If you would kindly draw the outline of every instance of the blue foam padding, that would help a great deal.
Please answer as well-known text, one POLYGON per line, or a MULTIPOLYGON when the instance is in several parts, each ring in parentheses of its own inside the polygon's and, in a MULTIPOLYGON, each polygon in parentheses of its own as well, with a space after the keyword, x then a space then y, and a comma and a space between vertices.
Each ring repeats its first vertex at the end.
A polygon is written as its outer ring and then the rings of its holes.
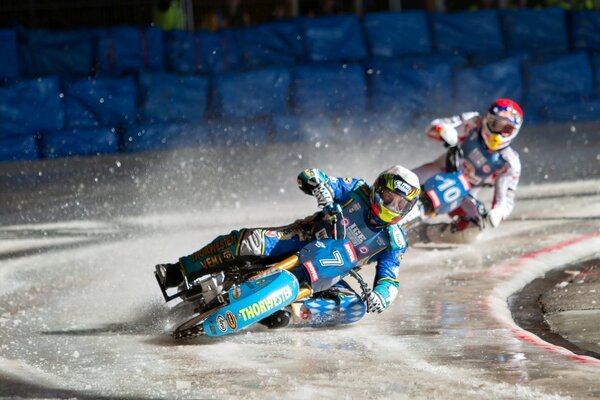
POLYGON ((452 54, 456 53, 461 54, 502 54, 505 48, 503 41, 499 17, 497 11, 493 10, 484 10, 482 11, 473 11, 442 13, 431 13, 434 47, 437 52, 452 54))
POLYGON ((24 81, 10 86, 0 88, 0 136, 24 134, 47 131, 58 130, 63 127, 64 119, 59 80, 55 77, 24 81))
POLYGON ((13 79, 19 77, 20 73, 18 52, 17 35, 16 29, 0 29, 0 53, 2 56, 2 61, 0 64, 0 80, 7 79, 13 79))
POLYGON ((534 53, 560 53, 568 51, 568 35, 566 25, 565 11, 559 8, 544 8, 542 9, 523 9, 503 10, 499 11, 507 50, 526 51, 534 53))
POLYGON ((38 159, 38 149, 36 135, 31 134, 29 135, 21 135, 0 137, 0 161, 10 161, 33 160, 38 159))
POLYGON ((405 11, 401 12, 388 12, 370 13, 364 16, 363 22, 368 48, 372 57, 397 58, 405 55, 428 54, 432 52, 432 43, 429 30, 429 26, 426 12, 422 11, 405 11))
POLYGON ((303 115, 321 114, 330 115, 350 115, 354 113, 360 113, 366 110, 367 99, 365 74, 364 67, 360 64, 312 64, 296 67, 293 71, 293 76, 291 98, 293 110, 297 113, 303 115))
POLYGON ((100 127, 118 127, 131 124, 135 121, 137 89, 134 79, 130 77, 121 79, 85 79, 72 82, 65 86, 65 121, 67 127, 93 128, 100 127))
POLYGON ((138 109, 140 122, 203 122, 208 101, 208 88, 209 82, 207 77, 190 75, 189 76, 167 73, 144 73, 139 76, 140 104, 138 109))
POLYGON ((96 40, 94 31, 90 29, 65 30, 61 31, 41 29, 23 30, 21 35, 20 58, 24 76, 33 77, 49 75, 58 75, 67 77, 80 76, 87 76, 91 74, 94 66, 94 52, 96 40))
POLYGON ((228 72, 237 70, 239 66, 239 56, 233 30, 223 30, 216 32, 201 31, 193 32, 174 30, 165 33, 165 50, 166 66, 169 71, 186 74, 193 73, 203 73, 208 74, 228 72))
POLYGON ((291 66, 302 60, 305 56, 303 43, 301 39, 298 21, 294 19, 289 21, 273 22, 239 29, 235 33, 237 45, 239 51, 240 65, 243 68, 258 68, 272 66, 291 66))
POLYGON ((521 61, 517 58, 512 58, 475 68, 469 68, 456 70, 454 74, 454 90, 457 109, 466 110, 485 110, 493 100, 499 98, 509 98, 521 104, 523 98, 523 83, 521 73, 521 61))
POLYGON ((40 148, 40 153, 43 158, 56 158, 72 156, 85 156, 103 154, 112 154, 118 151, 119 142, 117 132, 112 128, 97 128, 93 129, 81 128, 75 128, 58 131, 45 133, 41 135, 40 148))
POLYGON ((153 150, 163 150, 177 148, 197 147, 208 146, 212 144, 212 140, 209 129, 206 124, 193 123, 195 124, 152 124, 136 125, 130 126, 124 134, 122 143, 124 152, 137 152, 153 150))
POLYGON ((361 26, 357 17, 352 15, 346 15, 344 16, 329 16, 313 18, 301 18, 300 23, 302 35, 306 48, 309 60, 317 62, 326 61, 364 60, 367 56, 367 52, 365 40, 361 26))
POLYGON ((213 82, 214 91, 213 100, 213 109, 216 114, 226 118, 248 118, 265 117, 274 114, 288 113, 288 101, 290 86, 290 71, 285 68, 266 68, 251 71, 218 75, 214 77, 213 82))
POLYGON ((124 26, 95 30, 98 37, 96 56, 97 68, 101 76, 113 76, 118 77, 131 72, 148 71, 160 71, 164 69, 164 54, 163 33, 161 29, 152 27, 144 28, 124 26))

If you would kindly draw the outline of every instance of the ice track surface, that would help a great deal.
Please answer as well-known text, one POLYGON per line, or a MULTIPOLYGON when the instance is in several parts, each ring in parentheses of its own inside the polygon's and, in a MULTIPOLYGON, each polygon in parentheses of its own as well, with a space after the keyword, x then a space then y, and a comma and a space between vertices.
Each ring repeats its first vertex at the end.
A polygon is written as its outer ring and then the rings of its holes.
POLYGON ((567 183, 522 185, 513 218, 495 230, 488 230, 476 245, 415 245, 408 250, 400 270, 401 293, 391 309, 380 315, 368 315, 356 324, 337 328, 268 330, 262 326, 220 339, 201 338, 182 343, 173 341, 164 331, 168 312, 153 276, 153 265, 192 252, 216 236, 242 226, 280 225, 313 212, 313 204, 303 197, 274 206, 241 202, 227 212, 165 212, 146 214, 4 225, 0 230, 0 396, 10 398, 148 399, 161 398, 292 398, 408 398, 587 399, 600 398, 600 361, 564 352, 529 336, 513 323, 505 299, 536 277, 553 268, 600 254, 600 180, 584 180, 567 183))

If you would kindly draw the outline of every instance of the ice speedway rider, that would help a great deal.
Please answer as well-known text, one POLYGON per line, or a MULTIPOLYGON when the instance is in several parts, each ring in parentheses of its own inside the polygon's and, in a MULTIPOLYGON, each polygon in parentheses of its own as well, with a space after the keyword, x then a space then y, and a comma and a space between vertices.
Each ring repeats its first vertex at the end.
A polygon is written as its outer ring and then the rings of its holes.
MULTIPOLYGON (((369 312, 380 312, 389 307, 397 296, 399 284, 397 276, 400 263, 407 246, 405 233, 400 225, 401 220, 414 206, 418 198, 420 185, 417 176, 406 168, 396 165, 380 173, 372 186, 357 178, 341 178, 328 176, 319 169, 307 169, 299 174, 297 180, 300 190, 315 197, 322 211, 288 225, 274 228, 258 228, 235 230, 228 234, 217 237, 212 242, 190 255, 181 257, 177 263, 156 265, 158 280, 166 287, 175 287, 181 284, 185 272, 189 283, 203 275, 203 270, 217 266, 227 267, 250 261, 277 261, 297 251, 310 241, 330 237, 331 225, 327 220, 327 213, 337 209, 343 209, 346 237, 354 245, 360 265, 376 262, 376 270, 374 287, 369 296, 369 312)), ((298 318, 293 307, 276 312, 260 322, 271 328, 286 326, 292 317, 298 318)), ((338 303, 349 296, 355 296, 354 302, 359 298, 341 281, 336 286, 338 303)), ((364 315, 365 307, 359 299, 362 311, 358 320, 364 315)))
POLYGON ((499 98, 492 103, 483 118, 476 112, 469 112, 448 118, 441 118, 433 120, 426 129, 427 136, 435 140, 442 141, 450 150, 431 162, 413 169, 422 183, 438 172, 444 172, 452 164, 447 157, 457 153, 450 151, 459 146, 462 152, 463 170, 472 188, 470 193, 475 196, 483 186, 493 186, 493 201, 484 221, 482 220, 475 199, 470 197, 465 198, 458 209, 449 214, 454 218, 451 224, 438 224, 426 226, 426 230, 423 234, 426 240, 436 240, 464 242, 473 241, 485 225, 496 227, 510 215, 514 207, 515 195, 521 172, 521 165, 518 153, 509 146, 518 134, 523 122, 523 113, 521 108, 514 100, 499 98))

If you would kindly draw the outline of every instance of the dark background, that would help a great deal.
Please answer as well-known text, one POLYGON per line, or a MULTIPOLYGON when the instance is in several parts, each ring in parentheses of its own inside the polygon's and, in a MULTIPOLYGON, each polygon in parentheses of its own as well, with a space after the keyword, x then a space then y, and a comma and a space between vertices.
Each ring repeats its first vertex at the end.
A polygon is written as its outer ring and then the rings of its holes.
MULTIPOLYGON (((558 6, 569 9, 596 8, 596 0, 450 0, 443 1, 425 0, 298 0, 295 7, 293 0, 239 0, 239 4, 232 13, 232 0, 192 0, 194 28, 209 28, 211 18, 217 17, 222 20, 222 24, 229 27, 259 24, 279 18, 350 13, 363 14, 369 12, 420 9, 430 11, 453 11, 505 7, 531 7, 558 6)), ((28 28, 50 28, 61 29, 83 27, 102 27, 120 25, 152 25, 154 9, 161 4, 170 0, 0 0, 0 27, 22 26, 28 28)))

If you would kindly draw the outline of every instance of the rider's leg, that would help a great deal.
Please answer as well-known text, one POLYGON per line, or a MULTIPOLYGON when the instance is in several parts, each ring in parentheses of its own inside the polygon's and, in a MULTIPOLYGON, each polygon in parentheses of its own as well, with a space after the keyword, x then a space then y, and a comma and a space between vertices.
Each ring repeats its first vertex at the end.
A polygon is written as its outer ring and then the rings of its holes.
POLYGON ((211 270, 219 270, 229 266, 255 260, 262 259, 266 260, 281 257, 299 250, 306 242, 312 239, 311 233, 314 222, 314 215, 303 220, 299 220, 290 225, 274 228, 263 228, 235 230, 226 235, 219 236, 209 244, 192 254, 180 258, 177 264, 164 264, 166 272, 164 281, 165 287, 174 287, 182 283, 184 275, 190 282, 211 270))
POLYGON ((194 253, 180 258, 178 262, 173 264, 163 264, 157 266, 158 275, 161 280, 165 287, 173 287, 177 286, 183 282, 184 275, 191 281, 202 275, 202 271, 217 267, 234 261, 238 252, 239 243, 244 231, 237 231, 235 230, 228 234, 219 236, 210 243, 194 253), (161 269, 165 271, 163 275, 161 269))
POLYGON ((454 219, 449 223, 442 223, 426 225, 426 235, 429 240, 433 242, 438 242, 458 244, 467 244, 475 242, 480 235, 482 227, 482 223, 476 203, 472 198, 468 197, 463 200, 460 206, 449 214, 454 219))
POLYGON ((353 323, 363 318, 366 312, 366 305, 358 295, 350 287, 345 281, 341 281, 336 284, 326 291, 317 294, 311 298, 304 301, 296 302, 292 304, 292 320, 294 325, 324 326, 353 323))

